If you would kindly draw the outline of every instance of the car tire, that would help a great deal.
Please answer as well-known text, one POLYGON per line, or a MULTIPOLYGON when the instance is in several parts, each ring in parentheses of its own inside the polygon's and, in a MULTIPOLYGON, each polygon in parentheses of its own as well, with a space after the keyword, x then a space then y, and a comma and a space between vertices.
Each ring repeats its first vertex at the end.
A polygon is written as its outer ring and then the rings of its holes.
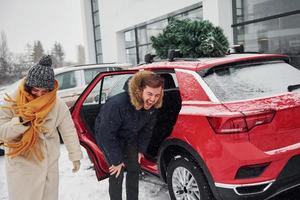
POLYGON ((186 157, 180 157, 172 160, 168 166, 167 171, 167 183, 170 196, 172 200, 187 199, 192 199, 199 200, 197 199, 206 200, 210 200, 214 199, 207 181, 200 167, 193 161, 186 157))
POLYGON ((5 151, 2 149, 0 149, 0 156, 4 156, 5 155, 5 151))

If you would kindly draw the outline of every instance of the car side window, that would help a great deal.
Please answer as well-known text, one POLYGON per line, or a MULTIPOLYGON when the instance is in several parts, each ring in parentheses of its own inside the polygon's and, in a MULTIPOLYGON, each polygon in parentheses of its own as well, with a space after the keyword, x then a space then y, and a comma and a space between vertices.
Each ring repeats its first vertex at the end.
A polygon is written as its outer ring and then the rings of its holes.
POLYGON ((120 93, 128 90, 128 82, 129 80, 132 76, 132 74, 127 74, 123 75, 120 75, 111 77, 115 80, 110 80, 110 82, 114 81, 113 84, 110 84, 110 88, 111 89, 107 90, 107 99, 120 93))
POLYGON ((59 84, 59 88, 58 88, 59 90, 72 88, 76 87, 77 83, 75 75, 75 72, 74 71, 70 71, 68 72, 62 73, 55 76, 55 77, 59 84))
POLYGON ((120 74, 122 75, 117 75, 107 76, 97 83, 97 84, 90 93, 86 99, 84 103, 85 104, 100 104, 98 103, 104 104, 107 100, 109 98, 126 90, 126 81, 133 75, 131 74, 120 74), (99 103, 100 99, 101 97, 101 103, 100 101, 99 103))
POLYGON ((178 89, 178 84, 177 80, 176 75, 175 73, 163 73, 159 75, 164 79, 164 88, 165 92, 167 90, 174 90, 178 89))
POLYGON ((98 74, 101 72, 109 71, 108 70, 107 66, 102 68, 88 69, 84 70, 85 84, 88 85, 97 75, 98 74))

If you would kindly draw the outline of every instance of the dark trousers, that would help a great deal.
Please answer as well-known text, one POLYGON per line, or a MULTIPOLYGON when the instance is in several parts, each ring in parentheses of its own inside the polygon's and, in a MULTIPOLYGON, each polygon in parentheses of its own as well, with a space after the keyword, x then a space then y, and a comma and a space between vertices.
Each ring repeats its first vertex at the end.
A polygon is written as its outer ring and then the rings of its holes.
MULTIPOLYGON (((126 169, 127 172, 126 177, 126 194, 127 200, 138 200, 139 187, 139 175, 140 167, 138 161, 138 157, 137 142, 135 141, 130 141, 125 145, 124 150, 124 162, 126 169)), ((122 186, 124 175, 124 170, 123 168, 120 174, 117 178, 113 175, 109 177, 109 188, 110 200, 122 200, 122 186)))

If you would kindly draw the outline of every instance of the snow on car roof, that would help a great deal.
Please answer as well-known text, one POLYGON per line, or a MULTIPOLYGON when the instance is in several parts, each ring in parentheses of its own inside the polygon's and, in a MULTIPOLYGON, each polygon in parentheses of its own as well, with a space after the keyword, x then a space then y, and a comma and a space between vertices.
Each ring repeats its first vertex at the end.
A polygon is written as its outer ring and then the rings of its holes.
POLYGON ((172 62, 168 61, 154 62, 150 64, 142 65, 141 65, 135 68, 139 69, 141 68, 143 69, 158 68, 177 68, 193 70, 195 71, 209 67, 220 65, 233 62, 245 61, 251 59, 275 58, 287 58, 287 56, 278 54, 253 54, 248 53, 248 54, 244 53, 246 54, 232 54, 221 57, 198 58, 193 59, 179 58, 172 62))

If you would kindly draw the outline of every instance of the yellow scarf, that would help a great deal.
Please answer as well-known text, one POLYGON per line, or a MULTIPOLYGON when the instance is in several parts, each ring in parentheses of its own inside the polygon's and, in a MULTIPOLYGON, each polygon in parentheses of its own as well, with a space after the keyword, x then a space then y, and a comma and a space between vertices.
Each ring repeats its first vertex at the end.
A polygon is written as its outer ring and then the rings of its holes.
POLYGON ((32 159, 34 154, 40 161, 44 159, 43 153, 40 146, 39 139, 39 134, 43 134, 47 129, 43 126, 45 118, 52 109, 55 104, 56 100, 56 95, 58 88, 58 83, 59 82, 55 81, 55 85, 53 90, 39 97, 35 98, 24 89, 24 80, 19 86, 16 101, 9 97, 4 100, 15 103, 16 104, 10 107, 17 114, 15 115, 22 118, 24 122, 23 123, 30 121, 31 122, 30 127, 21 137, 18 141, 14 142, 4 142, 4 145, 10 149, 7 155, 11 157, 15 157, 21 155, 27 157, 28 159, 32 159))

